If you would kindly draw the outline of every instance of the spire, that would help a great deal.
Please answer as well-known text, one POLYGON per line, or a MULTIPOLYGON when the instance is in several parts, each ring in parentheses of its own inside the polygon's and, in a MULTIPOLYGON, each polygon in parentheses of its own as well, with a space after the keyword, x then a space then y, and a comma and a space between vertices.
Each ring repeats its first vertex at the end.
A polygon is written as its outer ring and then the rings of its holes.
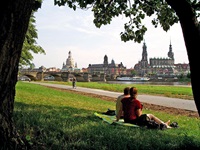
POLYGON ((174 59, 174 52, 173 54, 172 49, 171 38, 170 41, 168 56, 169 58, 174 59))
POLYGON ((169 51, 172 52, 172 48, 171 39, 170 40, 169 51))
POLYGON ((115 62, 112 58, 111 64, 114 64, 115 66, 115 62))
POLYGON ((68 58, 71 58, 71 51, 69 51, 68 56, 68 58))
POLYGON ((104 63, 103 61, 104 66, 108 66, 108 58, 106 54, 104 57, 104 63))
POLYGON ((74 61, 72 57, 71 51, 69 51, 67 60, 66 61, 66 67, 70 68, 74 68, 74 61))
POLYGON ((143 61, 147 61, 147 47, 145 42, 144 40, 143 46, 142 59, 143 61))

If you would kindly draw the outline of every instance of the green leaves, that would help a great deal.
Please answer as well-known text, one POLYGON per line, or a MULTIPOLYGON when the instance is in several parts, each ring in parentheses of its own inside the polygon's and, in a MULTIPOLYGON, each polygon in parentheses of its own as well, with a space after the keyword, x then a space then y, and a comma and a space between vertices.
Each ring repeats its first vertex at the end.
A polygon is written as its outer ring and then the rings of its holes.
POLYGON ((145 33, 147 30, 147 29, 143 24, 142 26, 138 25, 138 28, 134 31, 135 26, 134 28, 133 24, 125 24, 124 27, 125 31, 120 33, 121 39, 122 41, 126 42, 130 40, 134 40, 134 41, 139 43, 144 39, 143 37, 145 33))
MULTIPOLYGON (((108 0, 83 0, 85 1, 79 0, 55 0, 55 5, 61 6, 67 4, 71 9, 72 7, 75 11, 78 6, 81 8, 87 8, 88 6, 92 7, 92 10, 94 14, 94 18, 93 23, 94 23, 96 27, 100 28, 103 25, 111 24, 112 18, 122 15, 128 18, 129 18, 129 20, 124 26, 125 31, 120 33, 121 39, 121 40, 125 42, 130 40, 134 40, 136 42, 141 42, 145 33, 148 29, 142 24, 142 20, 145 19, 145 16, 155 16, 152 20, 152 24, 156 27, 160 24, 163 29, 163 30, 168 31, 173 24, 178 22, 178 18, 173 10, 169 6, 166 2, 167 1, 159 0, 136 0, 132 1, 122 0, 114 0, 116 1, 108 0)), ((197 7, 199 3, 197 0, 193 0, 193 4, 197 7)))
POLYGON ((37 34, 36 30, 37 31, 34 24, 35 23, 35 19, 33 15, 32 15, 30 19, 29 25, 25 38, 23 45, 20 61, 19 66, 26 66, 31 65, 31 61, 33 60, 33 57, 31 53, 32 52, 36 54, 41 53, 41 54, 45 54, 45 52, 43 48, 41 46, 37 45, 36 39, 38 38, 37 34))

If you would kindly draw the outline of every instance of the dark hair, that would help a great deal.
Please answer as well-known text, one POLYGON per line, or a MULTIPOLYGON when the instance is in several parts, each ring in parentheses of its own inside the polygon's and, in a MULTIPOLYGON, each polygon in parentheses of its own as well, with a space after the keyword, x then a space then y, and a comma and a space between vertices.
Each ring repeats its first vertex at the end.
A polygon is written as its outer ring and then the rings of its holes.
POLYGON ((136 98, 136 97, 138 93, 138 91, 136 87, 131 87, 130 90, 130 95, 132 98, 136 98))
POLYGON ((125 87, 124 90, 124 95, 128 95, 130 90, 130 88, 129 87, 125 87))

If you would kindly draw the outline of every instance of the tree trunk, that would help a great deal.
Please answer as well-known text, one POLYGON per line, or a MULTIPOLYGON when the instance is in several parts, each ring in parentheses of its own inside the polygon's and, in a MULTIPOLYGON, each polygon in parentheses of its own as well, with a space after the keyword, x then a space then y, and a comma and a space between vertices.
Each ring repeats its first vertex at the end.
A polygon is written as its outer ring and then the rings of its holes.
POLYGON ((200 31, 199 24, 195 15, 195 11, 193 10, 191 6, 187 1, 188 0, 166 0, 169 5, 174 9, 176 13, 179 18, 182 29, 183 35, 184 38, 187 51, 190 68, 191 76, 191 82, 194 99, 198 112, 199 116, 200 114, 200 91, 199 93, 200 85, 200 80, 198 66, 200 61, 199 52, 198 52, 200 48, 200 31))
POLYGON ((20 59, 23 43, 25 37, 33 7, 35 0, 6 0, 0 6, 0 63, 0 120, 0 145, 1 149, 25 149, 24 144, 18 135, 15 128, 13 121, 14 100, 15 96, 15 88, 17 80, 19 60, 20 59))

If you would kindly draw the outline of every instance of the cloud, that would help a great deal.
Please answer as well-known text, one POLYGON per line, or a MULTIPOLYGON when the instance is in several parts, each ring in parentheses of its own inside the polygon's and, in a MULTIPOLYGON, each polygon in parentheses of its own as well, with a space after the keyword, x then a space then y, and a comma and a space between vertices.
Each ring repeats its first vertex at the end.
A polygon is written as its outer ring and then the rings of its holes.
MULTIPOLYGON (((122 16, 121 16, 112 20, 111 24, 103 26, 97 29, 93 23, 93 14, 89 11, 80 10, 74 11, 66 7, 62 7, 54 6, 51 1, 44 1, 42 7, 36 14, 36 27, 38 31, 38 37, 37 43, 43 47, 46 51, 46 55, 42 55, 40 54, 34 55, 34 62, 37 68, 43 65, 46 67, 56 67, 61 68, 64 61, 65 62, 68 56, 68 52, 71 51, 72 52, 72 56, 77 63, 80 68, 84 67, 88 67, 89 64, 98 64, 103 63, 103 57, 107 55, 110 63, 113 58, 116 63, 122 63, 129 68, 133 67, 142 57, 142 49, 143 43, 136 43, 133 41, 126 42, 121 41, 120 36, 120 32, 124 32, 124 23, 128 20, 122 16)), ((167 33, 160 28, 154 28, 151 24, 150 20, 146 20, 144 23, 148 26, 148 30, 145 36, 145 40, 147 47, 148 58, 157 57, 166 57, 169 50, 169 45, 171 41, 176 63, 188 62, 187 54, 185 46, 181 29, 179 24, 174 25, 167 33)))

